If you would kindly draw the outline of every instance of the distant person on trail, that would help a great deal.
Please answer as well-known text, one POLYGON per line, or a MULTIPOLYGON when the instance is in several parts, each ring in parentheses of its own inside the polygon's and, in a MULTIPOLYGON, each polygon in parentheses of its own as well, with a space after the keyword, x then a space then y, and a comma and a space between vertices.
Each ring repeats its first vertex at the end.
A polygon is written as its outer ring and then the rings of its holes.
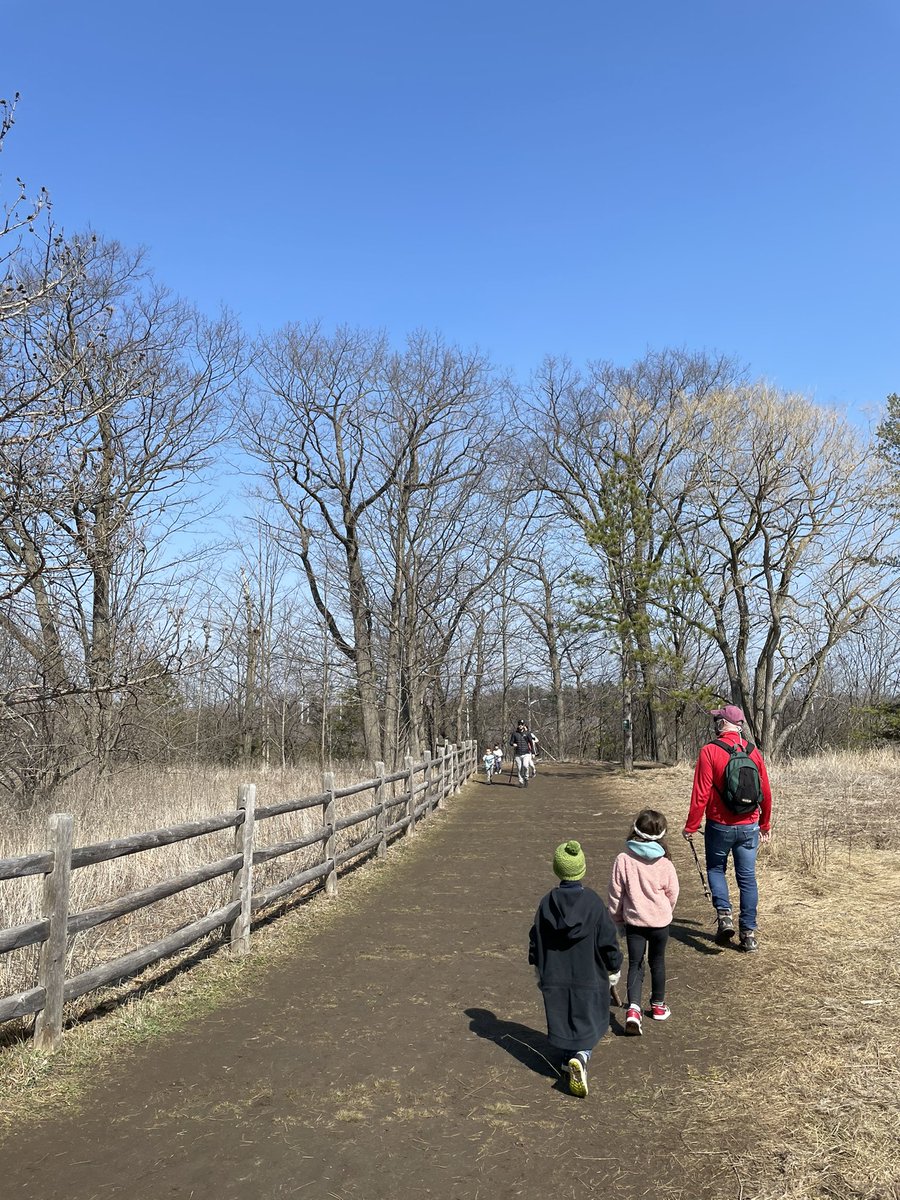
POLYGON ((726 945, 736 934, 725 871, 728 855, 732 855, 740 899, 739 928, 741 949, 748 952, 758 952, 757 917, 758 895, 756 861, 759 843, 769 841, 772 801, 770 785, 764 760, 758 749, 740 736, 745 717, 740 707, 729 705, 711 712, 715 725, 716 738, 702 747, 697 761, 688 816, 683 831, 684 838, 691 841, 705 815, 704 843, 708 882, 717 914, 717 943, 726 945))
POLYGON ((532 731, 530 731, 532 742, 532 755, 530 771, 530 778, 534 778, 536 774, 536 763, 539 756, 539 740, 537 734, 532 731))
POLYGON ((677 875, 664 839, 667 831, 667 822, 662 813, 648 808, 638 813, 626 842, 626 850, 618 855, 613 865, 608 894, 610 916, 619 928, 623 926, 628 952, 626 1035, 642 1035, 642 1009, 641 998, 644 976, 644 958, 648 955, 651 979, 650 1017, 664 1022, 672 1013, 665 1001, 666 978, 665 952, 675 905, 679 894, 677 875))
POLYGON ((520 787, 527 787, 530 772, 533 766, 534 741, 524 720, 519 720, 515 729, 510 736, 509 742, 513 749, 514 759, 520 787))
POLYGON ((502 769, 503 753, 502 749, 499 743, 495 743, 493 748, 488 747, 485 752, 483 758, 485 773, 490 778, 493 774, 500 773, 502 769))
POLYGON ((561 882, 540 900, 529 936, 528 962, 536 968, 544 1003, 549 1041, 569 1058, 562 1066, 569 1077, 569 1091, 577 1097, 588 1096, 587 1067, 594 1047, 609 1028, 609 989, 618 982, 622 959, 615 928, 601 897, 581 883, 586 873, 585 856, 578 841, 570 840, 557 847, 553 859, 553 872, 561 882))

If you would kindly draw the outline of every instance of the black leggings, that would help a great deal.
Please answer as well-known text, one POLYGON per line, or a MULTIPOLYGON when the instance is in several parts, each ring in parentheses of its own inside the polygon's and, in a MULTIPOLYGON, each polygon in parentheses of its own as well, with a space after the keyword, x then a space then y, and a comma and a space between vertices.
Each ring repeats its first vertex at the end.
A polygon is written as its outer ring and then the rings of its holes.
POLYGON ((665 963, 665 950, 669 935, 670 927, 652 928, 627 924, 626 929, 628 956, 627 994, 629 1005, 634 1004, 640 1006, 644 974, 644 963, 645 951, 648 955, 651 977, 651 1002, 664 1003, 666 978, 665 963))

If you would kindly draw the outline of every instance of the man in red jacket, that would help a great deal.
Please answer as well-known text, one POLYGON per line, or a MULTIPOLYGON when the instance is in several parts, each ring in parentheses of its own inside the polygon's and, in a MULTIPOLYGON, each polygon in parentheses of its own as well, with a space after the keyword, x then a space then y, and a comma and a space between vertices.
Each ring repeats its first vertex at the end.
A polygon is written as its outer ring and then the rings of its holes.
POLYGON ((723 746, 748 745, 740 734, 746 717, 740 707, 729 705, 710 713, 715 722, 716 740, 724 745, 711 742, 702 747, 697 761, 689 812, 682 834, 689 842, 698 831, 705 815, 704 843, 708 881, 718 916, 717 940, 721 945, 733 938, 735 931, 725 870, 729 852, 733 858, 735 875, 740 895, 740 949, 750 952, 758 951, 757 928, 758 889, 755 869, 759 841, 769 841, 772 802, 770 786, 764 759, 755 746, 749 754, 759 773, 760 795, 759 808, 744 815, 735 814, 724 802, 724 779, 731 752, 723 746))

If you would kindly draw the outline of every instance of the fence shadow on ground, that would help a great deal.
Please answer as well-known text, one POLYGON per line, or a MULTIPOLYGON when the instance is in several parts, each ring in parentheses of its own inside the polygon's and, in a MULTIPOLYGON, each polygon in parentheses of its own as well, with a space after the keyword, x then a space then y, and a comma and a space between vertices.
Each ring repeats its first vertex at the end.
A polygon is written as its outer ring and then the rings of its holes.
MULTIPOLYGON (((213 958, 228 947, 228 936, 216 930, 200 945, 187 950, 179 957, 151 974, 152 968, 137 978, 125 980, 115 987, 114 994, 105 996, 87 1009, 68 1015, 63 1023, 63 1029, 68 1030, 87 1024, 162 990, 203 962, 213 958)), ((253 920, 252 927, 254 931, 267 927, 325 893, 324 883, 316 883, 307 891, 289 898, 253 920)), ((15 1045, 28 1043, 33 1035, 32 1022, 23 1022, 20 1028, 9 1025, 0 1028, 0 1050, 15 1045)), ((344 869, 344 877, 349 876, 369 863, 371 855, 350 863, 344 869)))

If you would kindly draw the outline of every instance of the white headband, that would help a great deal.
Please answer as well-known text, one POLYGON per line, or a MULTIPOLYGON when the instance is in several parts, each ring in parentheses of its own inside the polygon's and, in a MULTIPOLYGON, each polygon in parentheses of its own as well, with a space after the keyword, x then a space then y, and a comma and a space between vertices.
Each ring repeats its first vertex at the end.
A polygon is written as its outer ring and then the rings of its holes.
POLYGON ((656 835, 651 835, 639 829, 635 821, 633 828, 633 832, 643 839, 649 841, 661 841, 666 835, 667 831, 665 827, 662 832, 656 835))

